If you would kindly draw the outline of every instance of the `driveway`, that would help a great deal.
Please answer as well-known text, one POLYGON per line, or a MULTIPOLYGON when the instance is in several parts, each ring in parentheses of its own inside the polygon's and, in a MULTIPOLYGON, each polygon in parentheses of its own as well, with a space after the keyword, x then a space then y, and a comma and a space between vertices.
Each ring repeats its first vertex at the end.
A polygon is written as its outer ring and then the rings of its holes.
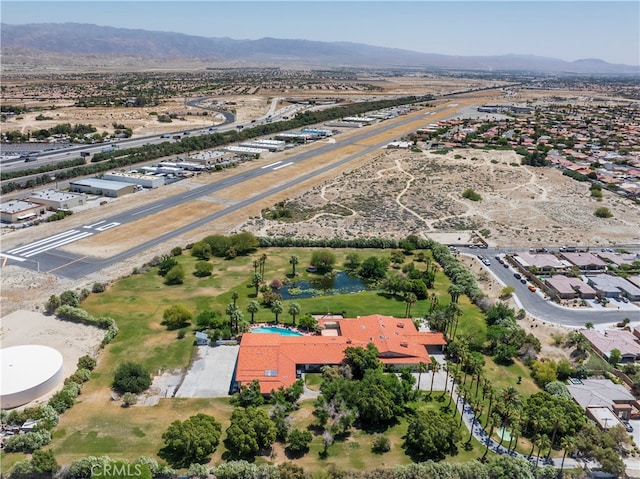
POLYGON ((175 396, 185 398, 200 398, 223 397, 229 395, 231 384, 239 350, 239 346, 197 346, 196 356, 191 367, 185 377, 175 396))

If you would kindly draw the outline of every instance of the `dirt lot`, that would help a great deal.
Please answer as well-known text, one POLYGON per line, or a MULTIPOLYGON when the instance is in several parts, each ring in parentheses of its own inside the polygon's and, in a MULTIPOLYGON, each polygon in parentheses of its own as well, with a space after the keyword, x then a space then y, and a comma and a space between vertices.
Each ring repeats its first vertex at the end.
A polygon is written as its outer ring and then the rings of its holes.
POLYGON ((402 237, 412 232, 428 236, 448 231, 483 230, 490 244, 511 247, 563 244, 608 245, 639 243, 640 206, 609 192, 605 192, 603 202, 590 198, 588 187, 565 176, 555 169, 520 166, 518 156, 513 152, 470 150, 457 150, 442 156, 428 152, 416 153, 398 150, 382 150, 364 165, 314 188, 289 202, 292 209, 305 212, 309 218, 295 223, 268 220, 261 218, 248 220, 238 229, 247 229, 261 235, 296 235, 305 237, 360 236, 365 235, 402 237), (592 214, 598 206, 607 206, 615 216, 608 219, 598 219, 592 214), (481 201, 472 201, 460 196, 466 188, 472 188, 483 197, 481 201))
MULTIPOLYGON (((61 321, 52 316, 32 311, 19 310, 4 316, 0 320, 0 342, 3 348, 22 345, 42 345, 52 347, 61 353, 63 357, 63 364, 64 376, 68 377, 75 372, 78 360, 81 356, 86 355, 96 357, 100 342, 104 336, 104 331, 90 326, 61 321)), ((39 399, 38 402, 45 402, 53 392, 62 388, 63 384, 61 383, 50 394, 39 399)))

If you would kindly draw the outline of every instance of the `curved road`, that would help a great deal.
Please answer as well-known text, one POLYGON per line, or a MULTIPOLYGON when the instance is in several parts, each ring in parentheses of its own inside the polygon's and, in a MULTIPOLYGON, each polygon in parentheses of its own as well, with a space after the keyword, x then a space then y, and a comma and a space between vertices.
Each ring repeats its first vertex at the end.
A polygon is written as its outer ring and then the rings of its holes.
POLYGON ((481 254, 490 260, 491 266, 483 265, 492 275, 505 285, 514 286, 516 301, 529 315, 539 320, 551 323, 574 327, 584 327, 585 323, 590 322, 596 325, 600 325, 619 322, 626 318, 635 322, 640 320, 640 309, 630 304, 624 304, 625 309, 616 310, 608 309, 599 310, 595 309, 577 309, 563 307, 544 297, 539 291, 532 293, 528 288, 528 284, 523 284, 513 276, 517 271, 510 266, 506 268, 495 260, 494 256, 499 254, 503 249, 496 248, 478 249, 459 248, 462 254, 473 256, 481 254))

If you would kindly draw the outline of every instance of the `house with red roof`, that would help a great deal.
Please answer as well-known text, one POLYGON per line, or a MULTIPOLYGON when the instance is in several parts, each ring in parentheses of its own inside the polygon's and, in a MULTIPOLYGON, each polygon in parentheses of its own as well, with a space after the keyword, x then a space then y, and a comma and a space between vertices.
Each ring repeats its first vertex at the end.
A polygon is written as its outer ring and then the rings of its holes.
POLYGON ((316 372, 326 365, 340 365, 345 359, 344 351, 348 347, 365 347, 372 342, 379 351, 379 359, 383 364, 395 367, 414 367, 421 363, 431 363, 429 352, 441 352, 447 343, 442 333, 419 332, 411 319, 377 315, 370 315, 356 318, 319 320, 321 331, 319 335, 287 336, 250 332, 243 334, 240 344, 234 382, 232 390, 258 379, 262 394, 269 394, 278 388, 291 386, 303 372, 316 372))

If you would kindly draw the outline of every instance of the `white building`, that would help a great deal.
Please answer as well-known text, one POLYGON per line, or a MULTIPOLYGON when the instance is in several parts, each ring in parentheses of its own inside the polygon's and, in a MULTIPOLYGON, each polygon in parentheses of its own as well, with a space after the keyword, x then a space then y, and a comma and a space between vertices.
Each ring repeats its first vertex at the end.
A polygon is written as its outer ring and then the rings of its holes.
POLYGON ((165 185, 165 178, 161 176, 154 176, 143 174, 115 172, 103 174, 103 179, 135 184, 136 185, 140 185, 145 188, 155 188, 165 185))
POLYGON ((15 200, 0 204, 0 221, 7 223, 18 223, 34 219, 45 212, 45 207, 42 205, 34 202, 19 200, 15 200))

